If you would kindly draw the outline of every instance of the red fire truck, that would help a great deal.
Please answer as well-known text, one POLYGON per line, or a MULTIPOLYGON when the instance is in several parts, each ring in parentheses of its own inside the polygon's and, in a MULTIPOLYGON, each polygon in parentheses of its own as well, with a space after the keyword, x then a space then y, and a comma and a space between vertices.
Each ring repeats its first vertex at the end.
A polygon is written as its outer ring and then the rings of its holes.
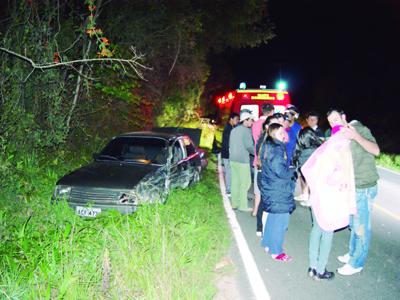
POLYGON ((265 103, 272 103, 275 107, 275 112, 283 112, 287 105, 291 103, 290 95, 289 95, 288 91, 281 89, 268 89, 264 86, 260 86, 260 89, 252 89, 240 88, 236 90, 227 92, 224 96, 217 97, 216 101, 221 110, 225 111, 229 111, 239 113, 243 109, 249 109, 252 113, 257 120, 261 114, 261 106, 265 103))

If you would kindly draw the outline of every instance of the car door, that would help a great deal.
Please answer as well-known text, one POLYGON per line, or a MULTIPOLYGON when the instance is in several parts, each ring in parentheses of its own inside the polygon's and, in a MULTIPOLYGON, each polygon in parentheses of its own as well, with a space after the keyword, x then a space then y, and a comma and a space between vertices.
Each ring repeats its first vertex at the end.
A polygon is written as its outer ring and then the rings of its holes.
POLYGON ((185 147, 187 158, 186 157, 187 165, 187 171, 186 173, 187 179, 190 183, 194 183, 199 181, 200 179, 201 165, 201 159, 200 155, 191 139, 189 137, 185 136, 184 138, 183 136, 183 143, 185 147))
POLYGON ((188 163, 186 152, 181 137, 175 140, 172 146, 171 171, 170 169, 170 187, 173 188, 181 187, 182 189, 188 185, 187 181, 187 177, 188 163))

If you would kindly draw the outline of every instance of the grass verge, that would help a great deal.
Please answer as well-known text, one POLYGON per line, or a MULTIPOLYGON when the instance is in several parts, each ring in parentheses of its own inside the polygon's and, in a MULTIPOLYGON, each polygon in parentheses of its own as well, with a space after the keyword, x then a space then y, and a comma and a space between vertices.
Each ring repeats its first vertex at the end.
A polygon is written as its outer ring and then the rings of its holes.
POLYGON ((35 189, 28 195, 15 194, 15 188, 2 188, 0 195, 0 298, 13 299, 211 299, 216 292, 214 284, 214 266, 227 251, 230 239, 230 233, 222 205, 215 172, 215 164, 211 162, 200 183, 186 190, 177 190, 172 192, 165 205, 142 206, 134 215, 122 215, 113 211, 105 213, 94 219, 79 218, 63 201, 52 206, 49 202, 56 179, 66 171, 66 167, 61 168, 51 162, 40 167, 34 159, 28 161, 29 172, 24 171, 24 180, 35 189))
POLYGON ((396 154, 389 154, 383 153, 379 155, 376 160, 378 165, 397 171, 400 171, 400 155, 396 154))

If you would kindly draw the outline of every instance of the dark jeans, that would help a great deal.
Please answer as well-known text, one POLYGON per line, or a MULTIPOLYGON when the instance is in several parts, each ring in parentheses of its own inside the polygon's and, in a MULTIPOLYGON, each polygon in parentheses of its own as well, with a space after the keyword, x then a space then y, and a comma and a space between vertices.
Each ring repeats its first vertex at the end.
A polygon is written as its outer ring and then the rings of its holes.
POLYGON ((262 232, 263 230, 262 218, 263 212, 262 204, 262 200, 260 200, 260 205, 259 203, 256 219, 257 217, 257 227, 256 231, 262 232))

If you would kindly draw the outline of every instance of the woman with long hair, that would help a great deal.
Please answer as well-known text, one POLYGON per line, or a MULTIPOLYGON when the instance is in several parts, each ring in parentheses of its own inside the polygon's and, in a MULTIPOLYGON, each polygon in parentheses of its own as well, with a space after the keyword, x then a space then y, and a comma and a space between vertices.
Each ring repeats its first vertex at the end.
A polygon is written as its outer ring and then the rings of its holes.
POLYGON ((268 127, 268 136, 265 143, 265 149, 261 159, 261 185, 262 207, 268 214, 267 220, 265 224, 263 237, 261 244, 273 259, 280 261, 291 261, 292 257, 284 253, 283 248, 284 237, 288 227, 290 215, 295 209, 295 205, 293 197, 293 193, 295 186, 294 170, 289 167, 285 144, 284 142, 287 137, 286 133, 282 125, 274 123, 268 127))
MULTIPOLYGON (((310 188, 310 199, 313 223, 310 235, 309 246, 309 262, 308 275, 315 280, 330 280, 334 278, 334 272, 330 272, 326 268, 328 261, 331 248, 334 231, 341 228, 345 227, 349 224, 350 216, 356 213, 354 176, 352 158, 350 148, 350 142, 344 135, 338 134, 334 134, 331 138, 316 149, 310 148, 309 153, 304 152, 303 159, 298 159, 301 166, 301 172, 310 188)), ((315 138, 310 130, 309 134, 303 133, 303 137, 305 144, 314 144, 315 138)), ((340 131, 339 129, 333 132, 340 131)))

